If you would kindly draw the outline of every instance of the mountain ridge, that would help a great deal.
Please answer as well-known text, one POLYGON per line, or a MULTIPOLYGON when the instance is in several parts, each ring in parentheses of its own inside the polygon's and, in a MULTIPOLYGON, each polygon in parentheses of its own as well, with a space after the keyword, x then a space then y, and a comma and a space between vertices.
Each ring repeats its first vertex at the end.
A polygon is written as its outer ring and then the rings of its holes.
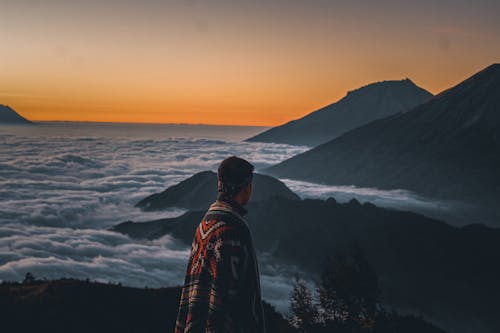
POLYGON ((330 140, 354 128, 395 113, 408 110, 432 97, 430 93, 419 87, 409 78, 401 80, 387 80, 367 84, 361 87, 347 92, 345 96, 339 100, 316 110, 302 117, 272 128, 245 140, 246 141, 271 142, 314 146, 330 140))
MULTIPOLYGON (((488 67, 451 88, 446 90, 408 112, 403 112, 366 124, 303 153, 261 171, 277 177, 296 179, 332 185, 350 185, 388 189, 406 189, 433 198, 454 199, 469 203, 487 204, 494 209, 500 188, 500 138, 498 134, 500 126, 500 65, 496 64, 488 67)), ((493 212, 494 216, 500 216, 493 212)))
MULTIPOLYGON (((138 202, 135 206, 145 211, 150 211, 171 208, 196 209, 206 209, 213 201, 217 194, 217 173, 208 170, 199 172, 183 180, 177 184, 170 186, 164 191, 147 196, 138 202)), ((275 196, 282 196, 296 200, 300 199, 299 196, 289 189, 284 183, 273 177, 255 172, 253 180, 252 200, 257 201, 263 200, 275 196)))
POLYGON ((9 106, 1 104, 0 105, 0 125, 5 124, 31 124, 32 122, 23 117, 9 106))

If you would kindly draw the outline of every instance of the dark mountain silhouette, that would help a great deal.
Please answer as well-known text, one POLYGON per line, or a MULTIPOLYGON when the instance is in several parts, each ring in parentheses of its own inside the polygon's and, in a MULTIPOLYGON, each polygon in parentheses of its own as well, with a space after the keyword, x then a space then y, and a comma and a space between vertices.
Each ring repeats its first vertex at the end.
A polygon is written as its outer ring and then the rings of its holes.
POLYGON ((0 104, 0 125, 5 124, 29 124, 32 123, 20 115, 18 113, 8 106, 0 104))
POLYGON ((303 117, 272 128, 246 140, 248 141, 269 142, 314 146, 326 142, 343 134, 352 129, 370 122, 402 111, 406 111, 430 99, 432 94, 417 86, 409 79, 395 81, 386 81, 370 84, 356 90, 348 92, 346 96, 337 102, 326 106, 303 117))
MULTIPOLYGON (((159 210, 174 207, 189 209, 206 209, 213 201, 217 194, 217 176, 215 172, 209 171, 202 171, 169 188, 162 192, 151 195, 138 202, 135 206, 145 210, 159 210)), ((259 201, 275 196, 283 196, 292 199, 298 200, 300 198, 293 192, 282 182, 272 177, 255 173, 254 177, 252 193, 252 201, 259 201)))
MULTIPOLYGON (((180 287, 153 289, 149 288, 145 289, 125 287, 118 285, 68 279, 48 281, 32 281, 28 283, 6 283, 0 284, 0 311, 2 315, 2 332, 16 332, 20 333, 45 332, 57 333, 62 332, 99 332, 106 333, 139 332, 144 333, 163 332, 173 332, 178 308, 180 292, 180 287)), ((296 332, 280 314, 276 312, 272 306, 264 302, 264 309, 266 320, 266 325, 269 332, 296 332)))
MULTIPOLYGON (((339 251, 347 251, 355 245, 363 250, 374 267, 380 279, 380 286, 387 306, 422 314, 438 326, 453 332, 496 332, 500 330, 500 320, 497 315, 497 303, 500 298, 500 266, 494 263, 500 262, 500 230, 478 225, 456 228, 445 223, 413 213, 380 208, 370 204, 361 204, 355 200, 341 205, 331 198, 327 200, 291 200, 281 197, 276 197, 271 200, 249 203, 247 217, 256 247, 260 252, 269 252, 274 260, 298 265, 314 275, 318 274, 326 257, 339 251)), ((155 239, 168 233, 190 245, 195 230, 205 211, 186 213, 179 217, 139 223, 127 222, 114 226, 113 230, 138 238, 155 239)))
POLYGON ((484 207, 497 207, 500 194, 500 64, 494 64, 454 87, 441 93, 425 103, 406 113, 400 113, 371 123, 353 130, 342 136, 282 162, 263 171, 272 175, 329 184, 374 187, 385 189, 407 189, 432 197, 460 200, 477 203, 484 207))

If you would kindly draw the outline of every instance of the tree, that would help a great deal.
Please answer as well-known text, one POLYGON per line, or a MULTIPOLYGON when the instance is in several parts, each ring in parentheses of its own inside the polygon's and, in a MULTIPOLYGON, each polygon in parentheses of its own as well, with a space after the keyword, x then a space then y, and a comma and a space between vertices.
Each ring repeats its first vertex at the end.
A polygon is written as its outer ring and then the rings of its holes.
POLYGON ((378 309, 380 305, 380 293, 377 274, 367 260, 362 251, 356 249, 352 251, 350 257, 343 254, 338 254, 327 259, 325 267, 321 276, 321 280, 317 290, 321 307, 324 309, 324 321, 331 324, 335 323, 340 324, 344 324, 350 327, 369 327, 373 326, 378 309))
POLYGON ((30 272, 27 272, 23 281, 23 284, 30 284, 36 281, 36 279, 34 275, 30 272))
POLYGON ((309 332, 316 324, 318 317, 318 310, 316 305, 314 302, 312 294, 305 284, 305 281, 301 280, 296 274, 293 288, 290 299, 290 310, 292 315, 289 319, 293 326, 304 332, 309 332))
POLYGON ((326 332, 351 333, 372 332, 376 323, 376 319, 380 309, 378 278, 376 273, 363 254, 359 249, 354 249, 348 256, 340 253, 327 258, 320 280, 316 288, 318 302, 314 300, 313 294, 307 287, 304 281, 296 276, 293 290, 291 294, 290 305, 291 315, 289 319, 292 324, 304 332, 326 332))
POLYGON ((370 264, 361 250, 355 249, 348 255, 339 253, 327 259, 319 282, 316 289, 318 301, 316 303, 314 295, 310 292, 305 283, 296 276, 293 290, 291 294, 290 305, 291 315, 289 319, 292 325, 304 332, 313 333, 333 332, 338 333, 368 333, 411 332, 444 333, 444 331, 426 322, 423 318, 410 315, 402 315, 394 311, 388 313, 381 305, 378 277, 374 269, 370 264))

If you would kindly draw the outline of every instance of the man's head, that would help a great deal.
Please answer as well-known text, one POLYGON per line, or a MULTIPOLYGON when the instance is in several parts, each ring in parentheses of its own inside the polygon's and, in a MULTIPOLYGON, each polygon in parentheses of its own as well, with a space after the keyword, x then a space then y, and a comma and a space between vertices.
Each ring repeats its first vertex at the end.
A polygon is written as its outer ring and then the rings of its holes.
POLYGON ((242 205, 244 205, 249 201, 252 189, 252 183, 254 166, 247 161, 234 155, 223 160, 218 167, 218 191, 228 197, 233 199, 242 205))

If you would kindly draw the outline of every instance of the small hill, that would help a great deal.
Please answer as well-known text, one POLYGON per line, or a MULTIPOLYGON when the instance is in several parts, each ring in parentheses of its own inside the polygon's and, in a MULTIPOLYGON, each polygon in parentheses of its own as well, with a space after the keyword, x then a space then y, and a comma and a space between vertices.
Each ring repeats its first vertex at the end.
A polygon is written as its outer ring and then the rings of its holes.
MULTIPOLYGON (((275 260, 297 265, 314 274, 318 274, 328 255, 358 247, 364 251, 378 274, 384 300, 388 306, 421 314, 433 323, 451 332, 500 332, 500 321, 497 315, 496 304, 500 296, 500 267, 491 263, 500 262, 500 230, 479 225, 472 225, 460 228, 453 227, 443 222, 412 213, 380 208, 370 204, 361 204, 355 200, 345 204, 338 204, 334 199, 322 200, 317 199, 291 200, 281 197, 248 204, 247 220, 257 249, 268 254, 275 260)), ((187 246, 191 243, 194 232, 205 211, 186 212, 179 217, 139 223, 127 222, 119 224, 111 229, 136 238, 155 239, 167 234, 184 241, 187 246)))
POLYGON ((355 128, 370 122, 399 112, 406 111, 430 99, 433 95, 416 85, 409 79, 404 80, 386 81, 370 84, 353 91, 348 92, 346 96, 337 102, 326 106, 303 117, 272 128, 246 140, 248 141, 284 143, 289 144, 315 146, 335 138, 355 128))
POLYGON ((405 113, 399 113, 355 129, 337 138, 264 170, 264 172, 275 176, 336 185, 352 185, 385 189, 408 189, 425 196, 447 199, 453 199, 497 209, 500 189, 500 64, 494 64, 452 88, 441 93, 430 100, 405 113))
MULTIPOLYGON (((215 172, 209 171, 202 171, 182 181, 178 184, 172 186, 160 193, 153 194, 139 201, 136 206, 146 211, 159 210, 174 207, 197 210, 198 209, 206 209, 214 201, 217 196, 217 176, 215 172)), ((252 201, 258 201, 267 199, 274 196, 281 196, 292 199, 298 200, 300 198, 293 192, 282 182, 268 175, 254 174, 252 194, 252 201)))
POLYGON ((7 124, 11 125, 12 124, 29 124, 32 123, 20 115, 18 113, 8 106, 0 104, 0 125, 7 124))
MULTIPOLYGON (((134 332, 148 333, 173 332, 179 304, 180 287, 153 289, 146 289, 123 287, 119 285, 69 279, 48 281, 36 281, 28 283, 0 283, 0 311, 2 315, 2 332, 14 332, 21 333, 44 332, 58 333, 67 332, 78 333, 82 332, 111 333, 134 332)), ((276 312, 272 306, 264 302, 264 310, 268 332, 296 332, 280 314, 276 312)))

